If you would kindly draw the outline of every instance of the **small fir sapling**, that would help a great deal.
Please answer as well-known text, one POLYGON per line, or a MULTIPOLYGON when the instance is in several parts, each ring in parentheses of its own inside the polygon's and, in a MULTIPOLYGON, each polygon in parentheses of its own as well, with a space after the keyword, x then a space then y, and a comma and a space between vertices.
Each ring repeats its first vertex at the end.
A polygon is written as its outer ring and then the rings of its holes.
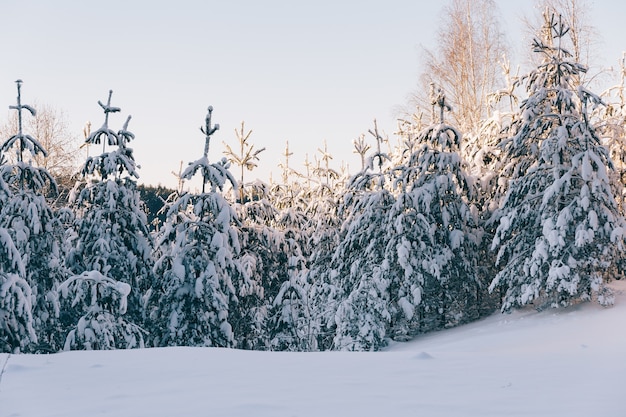
POLYGON ((459 154, 461 135, 457 129, 444 123, 444 110, 450 110, 442 91, 438 90, 432 102, 434 108, 439 107, 439 122, 428 127, 419 133, 415 143, 409 143, 413 152, 409 153, 404 164, 394 167, 394 187, 397 191, 396 202, 390 210, 387 230, 389 242, 386 248, 387 269, 385 273, 390 279, 390 290, 394 314, 393 337, 402 338, 421 332, 456 325, 477 318, 476 298, 480 286, 475 275, 475 254, 477 234, 475 211, 471 207, 469 201, 473 194, 473 180, 465 171, 465 165, 459 154))
POLYGON ((244 122, 242 120, 240 129, 235 131, 239 145, 239 150, 237 154, 228 144, 224 143, 225 148, 226 146, 225 154, 230 162, 235 164, 240 167, 240 171, 239 194, 238 198, 240 203, 244 203, 244 187, 245 189, 244 175, 245 169, 250 171, 257 167, 257 163, 259 159, 259 154, 265 150, 265 148, 257 149, 247 141, 252 133, 252 130, 245 132, 244 122))

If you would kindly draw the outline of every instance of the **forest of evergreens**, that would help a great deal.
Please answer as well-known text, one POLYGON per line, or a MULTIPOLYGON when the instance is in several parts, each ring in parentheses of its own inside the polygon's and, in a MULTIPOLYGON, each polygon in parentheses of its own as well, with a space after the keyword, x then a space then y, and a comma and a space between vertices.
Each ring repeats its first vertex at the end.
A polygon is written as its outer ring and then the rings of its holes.
POLYGON ((205 138, 203 153, 179 173, 181 183, 199 177, 202 189, 195 192, 137 185, 138 169, 130 143, 135 139, 128 116, 119 127, 112 91, 102 106, 103 126, 88 133, 86 143, 98 152, 85 160, 66 196, 49 170, 36 159, 48 153, 39 140, 24 129, 24 119, 37 116, 34 108, 23 103, 25 82, 17 80, 16 131, 0 142, 0 352, 54 352, 66 349, 106 349, 169 346, 215 346, 265 350, 378 350, 391 340, 405 340, 419 334, 467 323, 499 309, 505 312, 528 304, 541 309, 594 300, 605 306, 614 302, 606 283, 622 276, 626 230, 624 203, 626 101, 624 97, 624 67, 618 85, 604 94, 595 93, 586 82, 587 68, 569 48, 570 28, 558 13, 548 13, 532 44, 536 65, 523 77, 508 77, 509 84, 488 93, 474 111, 458 111, 459 94, 449 93, 446 83, 434 76, 422 94, 427 103, 401 122, 394 141, 380 135, 376 125, 353 144, 362 161, 359 172, 351 174, 332 170, 327 152, 303 175, 297 175, 285 160, 279 183, 244 182, 244 172, 252 170, 262 155, 249 140, 242 123, 238 141, 219 161, 208 160, 212 136, 218 130, 219 108, 209 107, 202 131, 205 138))

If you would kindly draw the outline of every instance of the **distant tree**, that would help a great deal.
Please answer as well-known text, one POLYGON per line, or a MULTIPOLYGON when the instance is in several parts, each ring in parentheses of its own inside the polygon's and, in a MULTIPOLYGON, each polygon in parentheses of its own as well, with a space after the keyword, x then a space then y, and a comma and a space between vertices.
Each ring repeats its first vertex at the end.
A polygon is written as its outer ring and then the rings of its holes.
MULTIPOLYGON (((592 4, 585 0, 535 0, 537 13, 534 20, 526 20, 526 24, 531 36, 544 29, 544 23, 545 15, 549 15, 553 14, 561 16, 562 23, 569 28, 568 37, 560 40, 562 48, 566 49, 572 56, 573 61, 580 63, 589 68, 596 57, 594 51, 598 43, 598 34, 596 29, 591 23, 589 19, 589 11, 592 10, 592 4)), ((588 74, 578 74, 584 79, 588 74)), ((538 59, 534 54, 531 58, 538 59)), ((548 36, 544 36, 548 40, 548 36)))
MULTIPOLYGON (((626 52, 620 60, 618 84, 611 87, 602 94, 602 98, 606 105, 597 107, 593 114, 598 121, 597 130, 602 138, 602 142, 608 149, 615 168, 608 172, 610 182, 617 203, 618 211, 622 217, 626 217, 626 93, 625 89, 626 73, 626 52)), ((623 250, 619 255, 619 261, 611 268, 616 277, 624 277, 626 273, 626 254, 623 250)))
POLYGON ((289 145, 289 141, 286 141, 284 153, 281 155, 284 156, 284 160, 279 163, 278 166, 282 170, 281 174, 282 184, 287 187, 290 183, 290 179, 293 174, 298 175, 297 171, 293 169, 290 163, 290 159, 293 154, 290 150, 289 145))
POLYGON ((519 104, 520 98, 518 97, 519 77, 512 74, 509 61, 505 60, 501 63, 503 75, 506 81, 505 87, 489 94, 489 101, 495 109, 490 116, 482 120, 477 130, 464 133, 460 151, 462 156, 466 160, 471 174, 478 179, 480 205, 487 214, 498 206, 503 187, 499 183, 499 167, 502 157, 502 151, 498 146, 500 142, 504 138, 519 104))
POLYGON ((502 309, 506 310, 535 302, 540 307, 566 305, 576 301, 596 298, 602 304, 612 303, 612 297, 605 286, 607 269, 616 260, 616 250, 623 248, 624 219, 620 216, 609 182, 608 171, 614 167, 605 147, 601 146, 598 134, 589 119, 589 107, 602 104, 601 99, 580 84, 580 75, 586 71, 585 67, 571 59, 571 54, 561 47, 561 40, 569 31, 562 18, 553 14, 546 15, 542 37, 534 40, 533 49, 544 57, 540 66, 522 79, 530 96, 523 102, 511 128, 512 135, 502 142, 507 163, 502 174, 509 178, 509 189, 497 215, 499 222, 491 247, 497 250, 498 272, 489 289, 500 288, 504 293, 502 309))
POLYGON ((327 187, 333 187, 337 179, 339 179, 340 175, 336 170, 330 167, 330 162, 333 158, 331 154, 328 149, 326 141, 324 141, 323 148, 318 148, 318 152, 320 155, 319 159, 315 158, 316 162, 316 165, 313 172, 318 179, 320 183, 323 183, 327 187))
POLYGON ((415 102, 423 109, 430 108, 430 98, 428 94, 428 84, 434 83, 440 86, 447 94, 451 105, 455 110, 451 117, 453 122, 461 131, 470 132, 477 129, 483 119, 487 117, 489 108, 488 95, 503 83, 496 63, 503 59, 506 49, 497 15, 497 6, 495 0, 450 0, 444 10, 442 16, 442 21, 438 34, 438 45, 435 50, 424 50, 424 72, 420 91, 414 95, 415 102))
MULTIPOLYGON (((75 177, 80 168, 79 158, 81 154, 79 137, 71 132, 65 114, 60 110, 55 108, 48 104, 35 103, 32 108, 37 110, 37 117, 22 120, 23 130, 30 132, 46 151, 46 155, 39 153, 31 156, 35 165, 48 171, 55 180, 59 188, 58 194, 46 196, 56 198, 55 206, 62 207, 67 201, 68 194, 74 184, 75 177)), ((8 119, 6 123, 0 127, 0 136, 7 137, 18 133, 18 119, 17 114, 8 119)), ((9 161, 16 161, 16 155, 8 154, 9 161)))
POLYGON ((598 131, 603 136, 603 144, 608 147, 611 158, 614 164, 614 169, 609 172, 611 182, 621 215, 626 215, 626 91, 625 87, 626 83, 626 53, 624 53, 620 61, 619 77, 619 81, 617 85, 612 86, 603 93, 602 97, 607 106, 599 106, 595 114, 599 121, 598 131))
POLYGON ((367 144, 365 140, 365 135, 361 134, 358 138, 353 141, 354 148, 353 152, 359 155, 361 163, 361 171, 365 170, 366 162, 366 156, 371 146, 367 144))
POLYGON ((240 129, 235 131, 239 144, 239 151, 234 151, 228 144, 224 144, 226 148, 225 152, 224 152, 230 162, 240 166, 239 197, 239 202, 244 202, 244 189, 245 185, 244 178, 244 174, 245 170, 252 170, 257 166, 256 164, 259 159, 258 156, 266 148, 256 149, 248 141, 252 132, 252 131, 245 132, 244 122, 242 120, 240 129))
POLYGON ((157 230, 159 226, 165 222, 165 212, 164 208, 169 197, 177 191, 161 185, 156 186, 142 185, 138 185, 137 188, 140 194, 140 198, 145 208, 147 217, 147 223, 157 230))
MULTIPOLYGON (((325 312, 326 308, 320 300, 322 284, 319 280, 325 274, 334 251, 339 241, 338 229, 342 226, 338 212, 339 202, 344 190, 344 185, 342 180, 329 164, 322 167, 318 160, 314 166, 306 156, 304 173, 297 173, 288 165, 288 158, 292 155, 287 147, 284 153, 285 157, 283 183, 272 188, 272 199, 278 211, 276 226, 283 234, 283 252, 285 278, 281 282, 270 310, 270 324, 271 348, 275 350, 289 350, 306 351, 329 348, 331 342, 325 339, 334 337, 330 332, 320 333, 321 318, 328 318, 325 312), (288 179, 294 172, 301 182, 288 179), (318 344, 318 338, 324 338, 322 344, 318 344), (332 182, 330 187, 326 181, 332 182)), ((328 155, 327 162, 332 158, 328 155)))

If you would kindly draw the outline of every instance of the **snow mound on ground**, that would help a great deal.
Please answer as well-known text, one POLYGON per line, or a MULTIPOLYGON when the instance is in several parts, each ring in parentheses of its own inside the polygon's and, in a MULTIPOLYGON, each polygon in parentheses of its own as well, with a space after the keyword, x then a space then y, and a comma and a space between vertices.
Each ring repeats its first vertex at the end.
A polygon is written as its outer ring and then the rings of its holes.
POLYGON ((425 360, 434 359, 434 357, 428 353, 426 352, 421 352, 413 357, 415 358, 413 359, 425 360))

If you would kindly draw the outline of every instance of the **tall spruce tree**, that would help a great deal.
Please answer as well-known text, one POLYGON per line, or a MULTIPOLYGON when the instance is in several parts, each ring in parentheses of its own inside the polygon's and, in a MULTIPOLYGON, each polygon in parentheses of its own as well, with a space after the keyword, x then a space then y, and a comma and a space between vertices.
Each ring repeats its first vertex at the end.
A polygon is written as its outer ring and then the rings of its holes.
POLYGON ((520 110, 511 127, 511 136, 501 143, 508 162, 503 173, 509 180, 508 192, 497 214, 499 222, 492 244, 497 253, 499 271, 490 286, 491 291, 500 288, 504 294, 502 310, 535 302, 539 307, 566 305, 578 300, 588 300, 595 297, 603 304, 613 301, 604 284, 609 277, 604 273, 615 259, 617 249, 623 246, 624 221, 619 215, 607 173, 613 167, 607 151, 601 144, 595 129, 589 119, 589 106, 602 104, 600 98, 579 83, 586 68, 571 59, 571 54, 560 45, 569 30, 558 16, 546 14, 542 38, 533 40, 533 50, 544 58, 542 63, 522 80, 530 96, 521 104, 520 110))
POLYGON ((4 282, 0 287, 0 310, 5 317, 1 327, 7 338, 4 348, 51 352, 57 350, 63 345, 60 339, 59 306, 55 290, 66 277, 61 247, 62 229, 58 218, 48 204, 44 196, 49 190, 55 193, 56 183, 48 171, 33 164, 34 155, 46 155, 46 151, 36 139, 23 131, 23 110, 28 111, 32 116, 36 115, 35 109, 21 102, 21 80, 17 80, 17 104, 9 107, 18 112, 18 132, 0 145, 0 155, 14 149, 16 153, 15 164, 0 164, 0 232, 3 249, 3 260, 0 273, 4 282))
POLYGON ((236 182, 228 169, 229 165, 225 158, 215 163, 209 163, 208 155, 211 136, 219 129, 219 125, 211 123, 213 108, 209 106, 204 128, 200 128, 205 137, 204 155, 199 160, 192 162, 182 174, 182 178, 191 179, 198 171, 202 178, 202 194, 184 193, 169 205, 166 220, 158 236, 157 259, 154 270, 157 278, 150 292, 148 306, 152 330, 151 344, 157 346, 211 346, 230 347, 236 345, 236 336, 233 330, 231 312, 236 308, 238 300, 234 283, 240 276, 240 268, 235 259, 240 250, 237 232, 235 211, 221 193, 228 182, 236 189, 236 182))
POLYGON ((376 127, 371 132, 378 144, 367 160, 365 169, 351 179, 339 210, 345 218, 340 231, 339 241, 330 258, 314 251, 310 274, 315 327, 319 329, 317 344, 320 349, 355 350, 377 350, 385 345, 391 316, 389 310, 388 277, 384 274, 385 252, 388 237, 384 232, 389 211, 394 202, 394 197, 387 187, 389 155, 381 150, 382 137, 376 127))
POLYGON ((67 240, 69 247, 67 265, 74 275, 64 284, 65 306, 75 324, 84 329, 84 318, 89 318, 88 325, 97 333, 100 320, 108 320, 110 326, 118 327, 110 332, 120 337, 128 330, 130 339, 118 340, 113 343, 82 343, 66 345, 72 348, 90 348, 137 347, 141 345, 138 334, 130 323, 137 324, 143 322, 143 294, 152 283, 152 242, 136 182, 139 176, 132 149, 126 145, 135 137, 128 129, 130 115, 121 129, 116 132, 109 127, 109 114, 120 112, 120 108, 111 106, 112 91, 110 90, 107 103, 98 102, 105 114, 105 120, 101 128, 91 133, 85 140, 88 145, 102 145, 102 153, 93 157, 88 157, 82 169, 83 179, 77 183, 70 198, 70 203, 76 214, 67 240), (115 307, 110 300, 86 300, 87 294, 91 293, 98 298, 112 298, 110 288, 126 288, 127 283, 130 293, 125 291, 115 293, 124 300, 124 308, 115 307), (121 318, 121 314, 127 314, 129 322, 121 318), (115 148, 107 153, 107 146, 115 148), (79 305, 83 308, 74 308, 79 305))
POLYGON ((443 92, 439 91, 432 104, 439 109, 439 122, 423 130, 418 136, 414 151, 407 149, 408 158, 404 164, 395 167, 395 185, 398 190, 396 200, 389 212, 388 224, 385 232, 389 235, 385 256, 387 261, 385 275, 389 278, 393 317, 392 331, 395 338, 403 338, 421 332, 457 325, 478 318, 478 302, 481 285, 477 277, 475 256, 478 237, 476 221, 476 211, 469 203, 474 194, 472 177, 466 173, 466 166, 460 155, 461 133, 455 128, 444 123, 444 110, 448 108, 443 92))

